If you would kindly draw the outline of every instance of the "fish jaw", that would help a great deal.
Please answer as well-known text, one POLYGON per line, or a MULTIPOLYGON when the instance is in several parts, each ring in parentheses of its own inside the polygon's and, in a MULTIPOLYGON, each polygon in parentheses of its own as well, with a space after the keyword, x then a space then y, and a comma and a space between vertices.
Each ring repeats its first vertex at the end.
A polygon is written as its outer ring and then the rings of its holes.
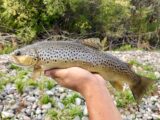
POLYGON ((19 65, 26 66, 34 66, 37 62, 37 60, 32 57, 27 55, 17 56, 15 55, 11 55, 12 59, 12 62, 19 65))

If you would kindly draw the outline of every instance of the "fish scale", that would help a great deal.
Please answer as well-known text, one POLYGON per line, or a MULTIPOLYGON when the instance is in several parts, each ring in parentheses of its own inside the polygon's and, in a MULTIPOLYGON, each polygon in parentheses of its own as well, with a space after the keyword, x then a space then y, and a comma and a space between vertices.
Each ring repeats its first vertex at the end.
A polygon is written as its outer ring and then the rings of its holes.
POLYGON ((11 54, 13 58, 13 62, 20 65, 29 66, 34 67, 33 79, 36 79, 40 74, 40 72, 53 68, 61 68, 76 67, 80 67, 85 69, 91 72, 100 74, 103 78, 107 80, 117 89, 122 89, 123 85, 123 83, 127 83, 129 86, 136 100, 139 101, 140 99, 147 89, 153 82, 153 80, 148 79, 148 78, 137 75, 131 68, 128 64, 109 54, 101 51, 98 48, 99 44, 98 46, 99 41, 95 41, 94 39, 84 39, 86 40, 72 41, 45 41, 36 43, 14 51, 11 54))

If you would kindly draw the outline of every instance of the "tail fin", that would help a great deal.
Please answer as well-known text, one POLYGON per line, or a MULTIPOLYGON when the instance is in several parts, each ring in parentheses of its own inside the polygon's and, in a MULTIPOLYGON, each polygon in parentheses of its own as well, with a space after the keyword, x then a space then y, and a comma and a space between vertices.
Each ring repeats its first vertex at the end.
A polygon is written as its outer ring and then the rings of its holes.
POLYGON ((139 75, 140 80, 141 81, 136 84, 137 85, 130 86, 131 90, 136 101, 138 103, 146 92, 147 92, 147 90, 151 85, 152 87, 152 85, 154 82, 155 81, 148 78, 140 76, 139 75))

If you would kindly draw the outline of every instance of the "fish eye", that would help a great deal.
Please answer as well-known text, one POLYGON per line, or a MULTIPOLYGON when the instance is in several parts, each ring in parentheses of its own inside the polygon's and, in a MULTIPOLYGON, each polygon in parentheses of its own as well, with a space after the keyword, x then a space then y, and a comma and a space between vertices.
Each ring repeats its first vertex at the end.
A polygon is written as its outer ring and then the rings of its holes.
POLYGON ((21 54, 20 50, 19 52, 18 50, 15 54, 16 56, 20 56, 21 54))

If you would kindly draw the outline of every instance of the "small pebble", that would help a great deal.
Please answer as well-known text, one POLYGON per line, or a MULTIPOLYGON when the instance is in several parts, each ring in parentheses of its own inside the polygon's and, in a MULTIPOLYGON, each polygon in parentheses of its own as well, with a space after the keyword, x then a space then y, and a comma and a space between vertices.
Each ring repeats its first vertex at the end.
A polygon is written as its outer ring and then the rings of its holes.
POLYGON ((57 103, 59 109, 60 108, 62 111, 64 109, 64 105, 60 102, 57 103))
POLYGON ((4 111, 3 110, 1 114, 2 118, 7 119, 5 118, 10 118, 14 117, 14 114, 10 112, 4 111))
POLYGON ((80 120, 80 118, 81 117, 77 116, 72 120, 80 120))
POLYGON ((78 105, 80 105, 82 100, 80 98, 76 98, 75 100, 75 104, 78 105))
POLYGON ((84 117, 86 116, 82 117, 82 120, 89 120, 88 117, 84 117))
POLYGON ((47 110, 51 108, 52 107, 51 103, 47 103, 49 104, 42 105, 42 109, 46 109, 47 110))
POLYGON ((87 116, 88 114, 88 110, 86 106, 85 106, 83 110, 83 115, 87 116))

